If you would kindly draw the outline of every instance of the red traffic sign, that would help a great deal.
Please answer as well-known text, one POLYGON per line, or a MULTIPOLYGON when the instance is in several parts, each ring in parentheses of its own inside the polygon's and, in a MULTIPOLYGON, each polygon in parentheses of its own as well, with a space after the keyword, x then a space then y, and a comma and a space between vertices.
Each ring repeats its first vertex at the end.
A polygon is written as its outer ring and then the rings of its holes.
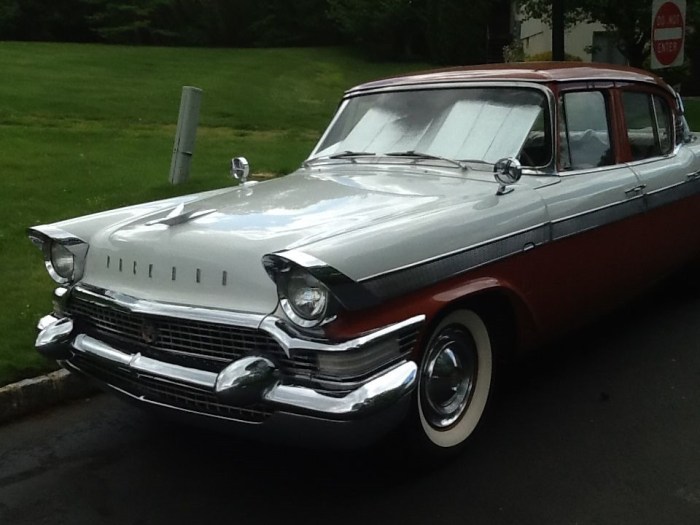
POLYGON ((657 68, 666 67, 683 64, 683 48, 685 33, 685 2, 671 1, 665 1, 652 12, 653 19, 652 30, 652 67, 657 68))

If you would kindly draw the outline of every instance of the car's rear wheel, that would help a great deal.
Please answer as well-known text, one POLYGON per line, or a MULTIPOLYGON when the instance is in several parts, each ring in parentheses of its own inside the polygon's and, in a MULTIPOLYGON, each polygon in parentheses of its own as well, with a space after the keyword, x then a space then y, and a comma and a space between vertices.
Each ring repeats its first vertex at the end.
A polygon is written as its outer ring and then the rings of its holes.
POLYGON ((420 367, 417 393, 418 439, 423 450, 433 455, 448 454, 456 450, 470 438, 481 422, 491 396, 494 374, 494 349, 487 325, 479 314, 471 310, 457 310, 448 314, 440 321, 432 332, 425 347, 420 367))

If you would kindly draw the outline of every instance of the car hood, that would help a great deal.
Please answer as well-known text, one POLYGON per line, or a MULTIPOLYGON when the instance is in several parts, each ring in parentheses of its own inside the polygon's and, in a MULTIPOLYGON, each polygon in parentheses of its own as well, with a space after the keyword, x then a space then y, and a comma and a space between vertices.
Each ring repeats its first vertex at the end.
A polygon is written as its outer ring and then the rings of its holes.
POLYGON ((448 221, 463 225, 481 207, 485 210, 495 205, 495 184, 487 179, 443 174, 439 169, 416 172, 393 168, 352 168, 305 169, 280 179, 237 187, 222 193, 206 195, 178 206, 170 205, 108 226, 91 237, 84 281, 89 284, 137 296, 174 303, 262 313, 271 313, 277 305, 276 289, 260 262, 263 254, 295 248, 320 258, 356 280, 419 259, 436 249, 434 240, 417 238, 428 234, 437 222, 448 221), (399 253, 386 253, 397 248, 399 253), (426 249, 418 249, 422 242, 426 249))

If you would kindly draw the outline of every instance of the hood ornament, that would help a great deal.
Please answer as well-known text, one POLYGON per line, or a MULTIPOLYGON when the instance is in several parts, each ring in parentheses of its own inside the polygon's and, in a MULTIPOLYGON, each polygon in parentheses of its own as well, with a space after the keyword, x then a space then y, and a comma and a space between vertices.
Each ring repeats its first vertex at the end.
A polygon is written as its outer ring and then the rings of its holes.
POLYGON ((151 226, 159 224, 163 224, 167 226, 172 226, 185 223, 200 217, 207 215, 216 211, 215 209, 184 211, 184 203, 181 203, 175 208, 165 217, 161 219, 152 220, 145 223, 146 226, 151 226))

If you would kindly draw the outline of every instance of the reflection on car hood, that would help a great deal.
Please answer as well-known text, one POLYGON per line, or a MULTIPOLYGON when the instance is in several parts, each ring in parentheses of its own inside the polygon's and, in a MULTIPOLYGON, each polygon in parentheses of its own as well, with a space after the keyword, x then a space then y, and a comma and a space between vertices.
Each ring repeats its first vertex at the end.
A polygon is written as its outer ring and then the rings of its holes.
MULTIPOLYGON (((85 279, 90 284, 175 303, 209 305, 216 304, 224 308, 269 313, 277 303, 276 289, 261 265, 261 256, 267 253, 295 248, 329 257, 339 269, 356 278, 366 271, 377 271, 380 261, 355 267, 344 262, 362 258, 362 249, 373 251, 382 246, 363 246, 362 231, 372 228, 371 242, 397 244, 397 234, 408 243, 412 224, 420 231, 446 210, 454 209, 454 216, 494 201, 495 184, 470 177, 442 175, 440 170, 405 171, 392 167, 382 169, 353 166, 349 168, 307 169, 273 181, 234 188, 230 191, 203 197, 176 209, 171 207, 108 227, 92 237, 85 279), (356 232, 347 244, 342 241, 352 232, 356 232)), ((401 258, 398 253, 383 259, 401 258)))

